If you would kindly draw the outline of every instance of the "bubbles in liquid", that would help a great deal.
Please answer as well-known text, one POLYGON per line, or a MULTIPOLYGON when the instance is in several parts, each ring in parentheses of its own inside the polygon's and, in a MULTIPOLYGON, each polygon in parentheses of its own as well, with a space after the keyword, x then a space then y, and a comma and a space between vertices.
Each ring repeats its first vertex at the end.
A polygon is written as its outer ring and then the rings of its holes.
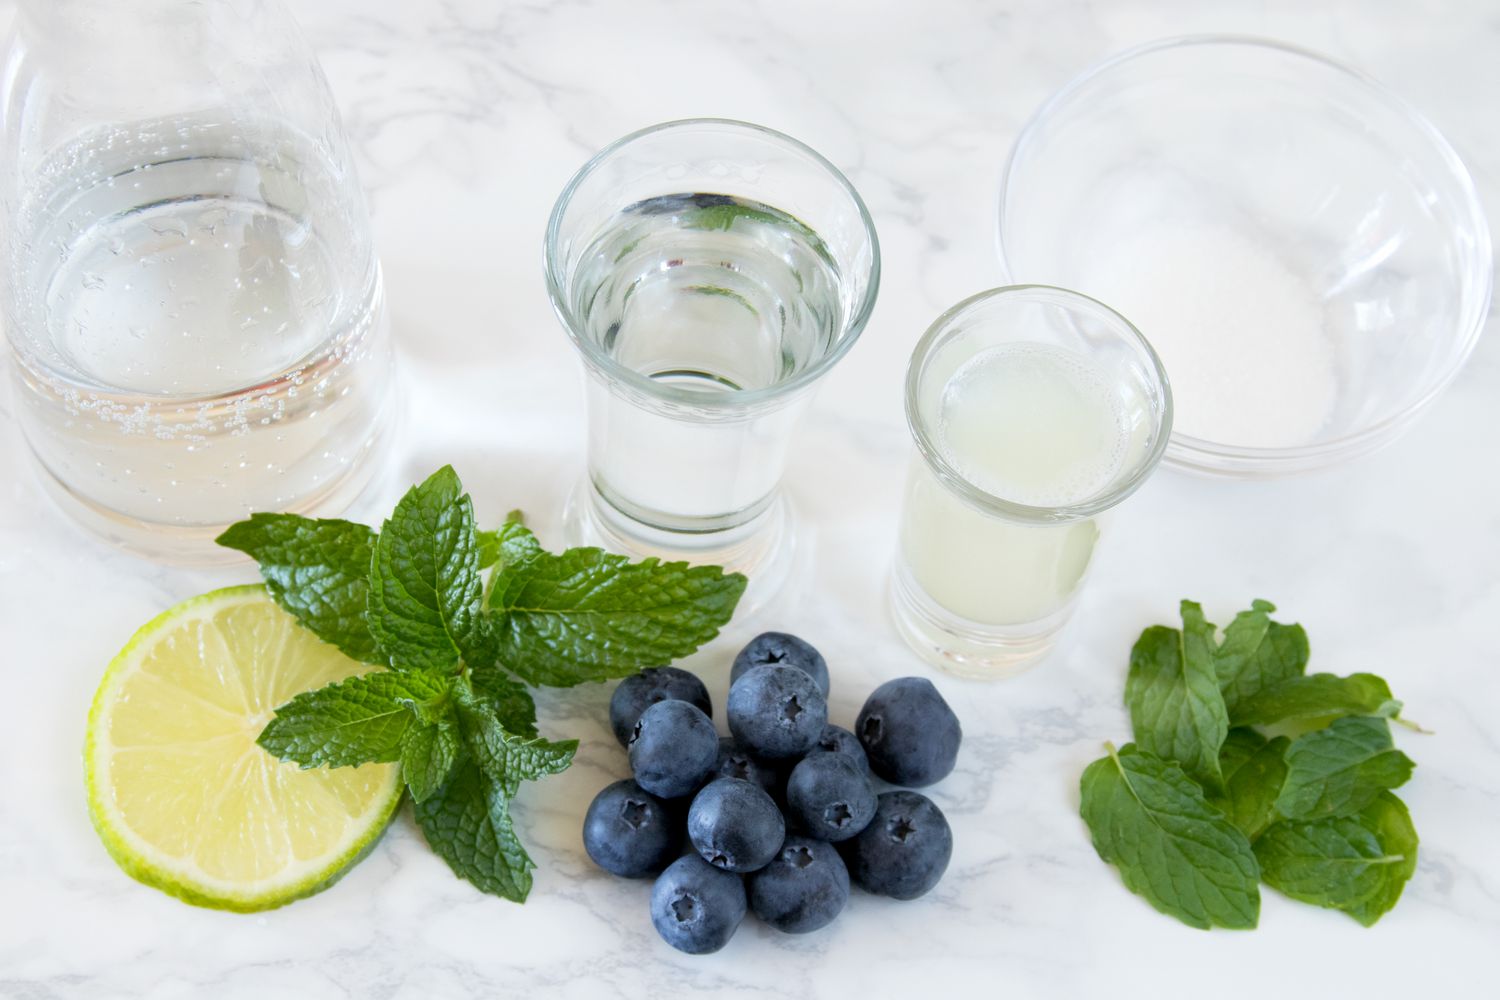
POLYGON ((938 407, 938 446, 946 460, 969 482, 991 495, 1028 506, 1053 507, 1081 503, 1107 488, 1126 462, 1131 428, 1122 403, 1112 394, 1106 374, 1084 354, 1042 343, 1019 342, 990 347, 966 361, 945 384, 938 407))
POLYGON ((207 532, 256 510, 311 507, 375 446, 388 409, 389 364, 378 273, 363 227, 358 190, 312 140, 273 120, 232 126, 207 113, 85 134, 46 161, 6 233, 11 296, 6 308, 15 361, 17 419, 47 472, 71 498, 115 522, 207 532))

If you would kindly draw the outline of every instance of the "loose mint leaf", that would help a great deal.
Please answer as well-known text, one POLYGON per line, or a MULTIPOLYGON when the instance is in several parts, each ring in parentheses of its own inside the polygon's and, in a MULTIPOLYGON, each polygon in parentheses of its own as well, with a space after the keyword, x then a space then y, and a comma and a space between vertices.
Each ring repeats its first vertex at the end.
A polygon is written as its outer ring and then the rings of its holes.
POLYGON ((1338 816, 1348 816, 1365 808, 1384 790, 1397 788, 1408 780, 1415 765, 1405 754, 1394 748, 1388 724, 1383 718, 1348 717, 1335 720, 1330 726, 1294 739, 1286 751, 1287 777, 1275 803, 1278 814, 1289 819, 1306 821, 1338 816))
POLYGON ((509 795, 515 795, 522 780, 537 780, 549 774, 560 773, 570 765, 579 744, 577 740, 554 742, 534 737, 528 738, 508 732, 499 719, 480 704, 460 705, 460 716, 467 745, 485 775, 503 786, 509 795))
POLYGON ((1253 847, 1266 883, 1298 901, 1345 911, 1367 927, 1395 905, 1417 865, 1418 838, 1405 805, 1390 792, 1382 792, 1359 812, 1347 817, 1332 817, 1305 823, 1285 821, 1271 825, 1253 847))
POLYGON ((509 565, 521 562, 542 551, 540 545, 531 531, 525 527, 523 512, 514 509, 507 516, 505 523, 496 531, 482 531, 478 533, 480 552, 480 565, 482 569, 501 563, 509 565))
POLYGON ((1268 615, 1276 609, 1269 601, 1253 600, 1251 610, 1239 613, 1224 631, 1223 641, 1215 652, 1214 661, 1225 703, 1231 713, 1240 702, 1255 695, 1262 690, 1303 674, 1309 658, 1309 647, 1305 630, 1299 625, 1285 625, 1271 621, 1268 615))
POLYGON ((636 563, 596 548, 573 548, 557 556, 538 550, 522 561, 504 563, 492 586, 489 603, 495 614, 498 659, 524 680, 537 685, 565 686, 623 676, 688 655, 713 637, 730 618, 744 590, 747 578, 710 566, 691 566, 682 562, 663 563, 653 558, 636 563))
POLYGON ((376 545, 367 613, 370 627, 396 669, 427 669, 452 672, 466 655, 482 660, 486 634, 481 615, 481 580, 472 506, 451 466, 443 468, 406 494, 383 526, 376 545))
POLYGON ((1180 606, 1184 627, 1181 631, 1158 625, 1145 630, 1132 650, 1125 694, 1137 742, 1143 750, 1162 758, 1178 762, 1190 776, 1214 790, 1221 782, 1218 754, 1230 726, 1214 666, 1214 626, 1205 620, 1200 605, 1184 600, 1180 606))
POLYGON ((376 671, 350 678, 298 696, 276 709, 274 718, 264 727, 256 742, 278 759, 296 761, 302 768, 355 766, 372 762, 393 762, 399 759, 402 738, 414 718, 408 703, 436 698, 446 690, 448 679, 421 672, 376 671))
POLYGON ((291 514, 254 513, 249 519, 232 525, 217 538, 217 544, 246 553, 256 560, 272 598, 314 634, 358 661, 382 665, 388 664, 366 622, 367 597, 375 533, 365 525, 337 519, 315 520, 291 514))
POLYGON ((1383 679, 1373 674, 1359 673, 1344 677, 1321 673, 1291 678, 1240 701, 1230 712, 1231 721, 1237 725, 1270 725, 1287 721, 1330 718, 1354 715, 1393 717, 1400 713, 1401 703, 1393 699, 1389 687, 1383 679))
POLYGON ((495 716, 509 732, 528 737, 537 736, 535 703, 525 686, 497 668, 473 669, 469 676, 473 698, 495 716))
POLYGON ((509 797, 503 785, 485 776, 473 759, 460 760, 447 784, 413 808, 428 844, 446 861, 455 874, 471 882, 482 891, 523 903, 531 889, 533 864, 516 835, 509 813, 509 797))
POLYGON ((1205 800, 1202 789, 1175 763, 1128 745, 1089 765, 1081 778, 1081 812, 1100 857, 1118 869, 1125 884, 1161 911, 1193 927, 1254 928, 1259 912, 1258 866, 1246 836, 1205 800))
POLYGON ((1406 805, 1391 792, 1384 792, 1358 815, 1363 823, 1373 830, 1387 858, 1399 855, 1402 859, 1386 868, 1379 888, 1363 901, 1345 909, 1347 913, 1366 927, 1372 926, 1399 901, 1405 886, 1415 872, 1418 859, 1419 839, 1406 805))
POLYGON ((448 780, 463 751, 462 743, 455 720, 444 718, 436 721, 416 721, 408 728, 401 741, 400 758, 403 778, 415 801, 420 803, 426 800, 448 780))
POLYGON ((1283 756, 1290 742, 1285 736, 1269 740, 1251 728, 1236 728, 1230 730, 1220 753, 1220 767, 1223 780, 1223 793, 1208 795, 1208 801, 1217 808, 1253 843, 1275 818, 1274 805, 1288 771, 1283 756))

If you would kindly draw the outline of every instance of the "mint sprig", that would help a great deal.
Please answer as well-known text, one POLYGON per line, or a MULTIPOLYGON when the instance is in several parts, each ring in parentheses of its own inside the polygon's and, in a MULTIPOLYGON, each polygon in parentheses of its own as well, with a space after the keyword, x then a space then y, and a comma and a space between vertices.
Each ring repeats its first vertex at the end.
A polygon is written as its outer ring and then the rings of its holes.
POLYGON ((664 664, 689 654, 714 636, 731 614, 743 590, 744 579, 711 567, 661 562, 652 558, 636 563, 596 548, 576 548, 556 555, 526 546, 513 529, 501 541, 501 562, 486 605, 495 628, 496 655, 520 677, 533 685, 566 686, 627 676, 644 667, 664 664))
POLYGON ((481 614, 482 584, 479 567, 479 548, 472 505, 451 467, 445 467, 405 495, 385 522, 375 544, 367 606, 367 619, 379 647, 388 655, 392 669, 430 669, 452 672, 463 659, 484 661, 485 621, 481 614))
POLYGON ((1373 674, 1306 674, 1310 648, 1303 628, 1271 621, 1272 604, 1258 599, 1219 634, 1194 601, 1181 602, 1182 629, 1156 625, 1145 630, 1133 648, 1124 696, 1137 740, 1088 766, 1081 782, 1081 813, 1101 857, 1117 867, 1126 885, 1164 912, 1195 927, 1251 928, 1258 922, 1260 880, 1295 899, 1343 911, 1368 927, 1394 906, 1415 869, 1418 839, 1405 807, 1390 791, 1409 779, 1414 763, 1392 743, 1388 720, 1406 724, 1386 682, 1373 674))
POLYGON ((305 627, 360 662, 383 664, 387 661, 369 627, 366 616, 371 561, 377 534, 365 525, 338 519, 316 520, 290 514, 256 513, 247 520, 232 525, 216 539, 220 545, 247 553, 257 560, 270 594, 305 627))
POLYGON ((471 501, 452 467, 445 467, 405 494, 378 534, 362 524, 261 513, 224 531, 218 542, 256 558, 272 598, 315 634, 357 659, 387 668, 299 695, 278 709, 257 740, 269 753, 305 768, 398 762, 427 843, 460 875, 484 891, 521 902, 531 890, 533 863, 516 834, 509 807, 523 783, 564 771, 572 762, 578 741, 543 739, 537 731, 535 704, 524 683, 564 687, 624 675, 689 654, 714 637, 732 615, 747 582, 742 575, 650 559, 637 563, 590 547, 547 553, 514 511, 495 532, 477 529, 471 501))
POLYGON ((531 872, 535 866, 515 832, 509 811, 510 795, 503 783, 484 773, 471 758, 458 764, 451 779, 432 796, 414 804, 415 816, 430 846, 457 874, 485 892, 523 903, 532 885, 531 872))
POLYGON ((294 760, 304 767, 342 767, 374 762, 393 762, 401 759, 402 744, 414 720, 411 705, 440 697, 448 688, 447 678, 424 673, 381 672, 360 675, 298 696, 280 707, 257 739, 261 746, 281 759, 294 760))

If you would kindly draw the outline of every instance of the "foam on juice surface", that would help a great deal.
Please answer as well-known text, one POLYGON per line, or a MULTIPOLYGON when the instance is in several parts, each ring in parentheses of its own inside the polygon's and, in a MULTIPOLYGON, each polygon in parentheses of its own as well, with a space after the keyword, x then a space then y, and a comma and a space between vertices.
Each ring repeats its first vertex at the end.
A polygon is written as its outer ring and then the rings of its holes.
POLYGON ((938 413, 938 445, 947 461, 973 485, 995 496, 1027 506, 1050 507, 1080 503, 1104 489, 1118 473, 1127 456, 1130 429, 1120 401, 1111 394, 1106 375, 1085 356, 1067 349, 1039 343, 1019 342, 987 348, 964 363, 945 384, 938 413))

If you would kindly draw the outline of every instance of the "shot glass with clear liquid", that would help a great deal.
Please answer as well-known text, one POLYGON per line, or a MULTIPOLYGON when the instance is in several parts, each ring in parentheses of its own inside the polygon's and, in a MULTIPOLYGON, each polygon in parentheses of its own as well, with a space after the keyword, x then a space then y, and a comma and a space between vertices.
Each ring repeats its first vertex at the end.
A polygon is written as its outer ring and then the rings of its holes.
POLYGON ((893 618, 902 636, 928 663, 976 679, 1006 677, 1036 663, 1053 647, 1076 602, 1101 536, 1103 515, 1137 489, 1158 465, 1170 435, 1172 407, 1168 378, 1150 345, 1127 320, 1100 302, 1064 289, 1034 285, 999 288, 970 297, 939 317, 919 342, 908 369, 904 404, 915 447, 908 474, 891 595, 893 618))
POLYGON ((878 288, 879 252, 873 221, 848 179, 816 152, 779 132, 740 122, 704 119, 666 123, 629 135, 600 152, 570 181, 553 210, 546 237, 546 279, 554 308, 584 362, 589 426, 587 477, 570 500, 565 523, 571 544, 594 544, 629 554, 716 563, 750 575, 746 610, 772 597, 797 561, 801 541, 794 516, 779 487, 789 442, 818 381, 853 345, 869 317, 878 288))
POLYGON ((65 509, 106 537, 154 557, 208 563, 235 557, 211 543, 219 530, 257 510, 335 513, 366 484, 392 413, 392 369, 379 272, 362 195, 327 82, 289 13, 278 0, 21 0, 7 51, 3 88, 4 315, 13 362, 13 411, 50 491, 65 509))

